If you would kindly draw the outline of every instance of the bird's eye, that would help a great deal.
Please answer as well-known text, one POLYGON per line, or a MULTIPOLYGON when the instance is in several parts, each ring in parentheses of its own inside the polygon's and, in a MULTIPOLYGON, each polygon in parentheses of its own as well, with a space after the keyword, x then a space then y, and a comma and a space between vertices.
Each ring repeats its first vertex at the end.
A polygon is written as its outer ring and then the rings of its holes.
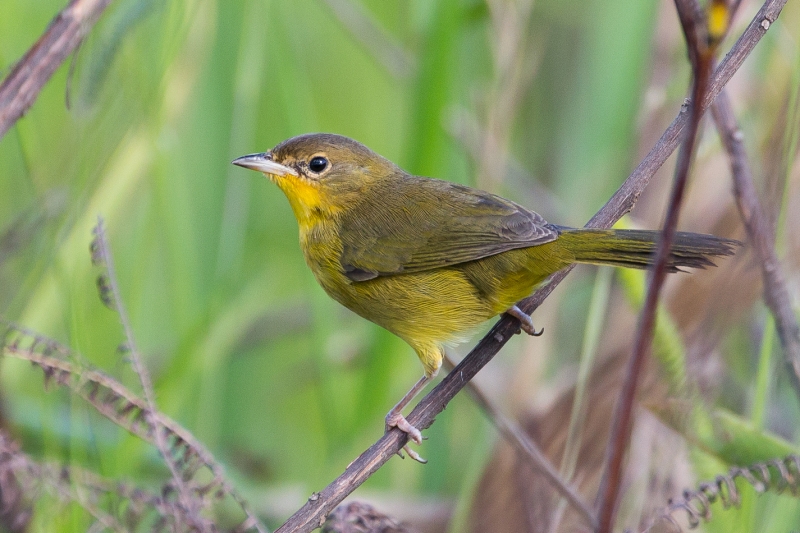
POLYGON ((308 166, 311 171, 315 173, 320 173, 326 169, 328 165, 328 161, 325 157, 319 156, 315 156, 309 162, 308 166))

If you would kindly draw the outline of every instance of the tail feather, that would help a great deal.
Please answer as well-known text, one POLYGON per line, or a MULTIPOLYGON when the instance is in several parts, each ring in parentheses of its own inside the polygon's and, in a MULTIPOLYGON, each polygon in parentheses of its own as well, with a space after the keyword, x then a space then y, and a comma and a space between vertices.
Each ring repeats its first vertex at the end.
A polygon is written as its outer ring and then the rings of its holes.
MULTIPOLYGON (((575 262, 609 265, 645 269, 652 266, 657 242, 661 232, 649 230, 596 230, 559 228, 560 234, 559 241, 573 253, 575 262)), ((680 272, 682 267, 703 269, 715 265, 710 257, 734 255, 736 247, 742 244, 738 241, 709 235, 677 231, 667 263, 667 271, 672 272, 680 272)))

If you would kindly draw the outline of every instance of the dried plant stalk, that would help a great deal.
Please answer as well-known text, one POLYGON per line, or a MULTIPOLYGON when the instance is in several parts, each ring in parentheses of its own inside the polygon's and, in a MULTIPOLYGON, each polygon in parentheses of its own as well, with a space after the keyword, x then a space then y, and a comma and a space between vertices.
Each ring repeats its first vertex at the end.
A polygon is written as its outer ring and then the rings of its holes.
POLYGON ((742 479, 759 493, 764 493, 770 490, 781 492, 789 491, 796 498, 800 492, 800 455, 790 455, 783 458, 778 458, 743 467, 732 467, 727 474, 716 476, 713 481, 700 483, 697 489, 688 489, 683 491, 682 498, 670 501, 668 505, 651 523, 643 532, 651 531, 657 524, 664 523, 671 525, 676 533, 683 531, 674 515, 685 512, 690 528, 696 528, 702 521, 709 522, 712 518, 711 505, 718 501, 722 503, 723 509, 740 506, 741 494, 736 484, 736 479, 742 479))
POLYGON ((0 139, 21 118, 34 103, 41 89, 61 64, 79 45, 97 21, 111 0, 72 0, 53 20, 40 38, 19 61, 0 85, 0 139))
MULTIPOLYGON (((66 388, 89 403, 101 414, 130 433, 155 446, 154 420, 163 433, 167 451, 182 479, 186 484, 194 505, 182 507, 194 510, 189 516, 194 516, 197 522, 203 522, 199 510, 226 496, 230 496, 245 513, 246 519, 236 528, 241 531, 252 530, 262 533, 267 531, 250 509, 244 499, 226 479, 222 468, 215 460, 210 452, 187 430, 161 412, 150 412, 146 401, 135 394, 114 378, 92 367, 67 348, 56 341, 30 331, 24 328, 0 319, 0 324, 7 326, 2 350, 8 356, 28 361, 43 370, 46 384, 53 383, 66 388), (212 480, 201 482, 197 480, 202 469, 210 473, 212 480)), ((170 484, 164 487, 167 494, 174 490, 170 484)))
POLYGON ((91 471, 75 466, 69 466, 54 462, 38 462, 20 451, 18 445, 4 432, 0 430, 0 475, 14 474, 28 498, 37 497, 46 491, 64 503, 76 503, 88 511, 96 521, 98 526, 115 531, 129 531, 139 525, 153 523, 162 525, 154 530, 172 531, 182 524, 200 531, 214 531, 214 525, 206 519, 200 519, 187 509, 171 500, 168 494, 159 495, 137 487, 104 478, 91 471), (109 505, 110 513, 101 508, 100 501, 113 501, 119 505, 109 505))

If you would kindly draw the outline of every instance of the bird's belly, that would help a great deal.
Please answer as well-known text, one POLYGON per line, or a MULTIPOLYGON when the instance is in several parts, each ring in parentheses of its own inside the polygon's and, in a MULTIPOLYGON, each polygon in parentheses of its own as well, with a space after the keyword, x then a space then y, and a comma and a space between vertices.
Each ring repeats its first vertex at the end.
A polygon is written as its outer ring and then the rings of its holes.
POLYGON ((413 346, 461 342, 478 325, 497 314, 462 272, 454 268, 447 268, 415 273, 382 276, 368 281, 352 282, 343 275, 317 277, 320 283, 329 295, 359 315, 381 326, 402 338, 413 346))

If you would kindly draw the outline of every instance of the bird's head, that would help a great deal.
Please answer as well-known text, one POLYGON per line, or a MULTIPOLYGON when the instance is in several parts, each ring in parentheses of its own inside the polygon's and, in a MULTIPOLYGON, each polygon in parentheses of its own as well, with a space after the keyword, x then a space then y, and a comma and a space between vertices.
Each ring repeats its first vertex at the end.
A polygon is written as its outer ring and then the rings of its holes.
POLYGON ((314 133, 291 138, 279 144, 270 151, 242 156, 234 160, 233 164, 261 172, 268 177, 284 191, 298 220, 301 224, 322 216, 333 214, 358 198, 375 181, 403 174, 402 170, 391 162, 350 138, 334 134, 314 133))

